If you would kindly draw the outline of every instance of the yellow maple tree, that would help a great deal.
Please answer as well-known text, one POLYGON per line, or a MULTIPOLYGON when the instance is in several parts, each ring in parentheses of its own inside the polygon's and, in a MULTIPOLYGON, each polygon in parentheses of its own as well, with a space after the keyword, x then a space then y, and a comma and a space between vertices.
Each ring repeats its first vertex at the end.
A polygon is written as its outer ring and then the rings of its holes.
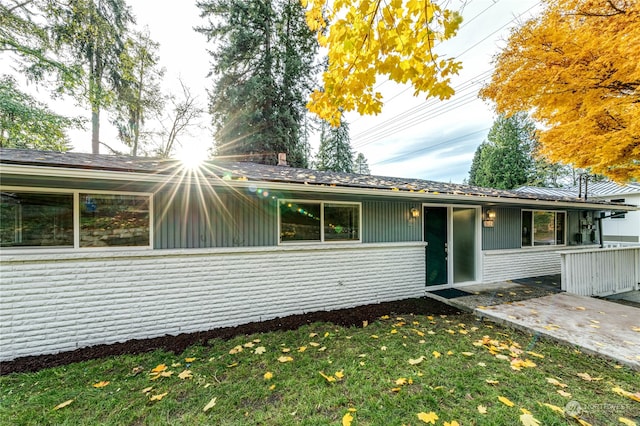
POLYGON ((512 114, 520 111, 531 111, 532 117, 543 125, 543 130, 539 131, 541 154, 551 160, 590 170, 621 182, 640 178, 640 61, 640 2, 632 0, 545 0, 544 10, 540 15, 526 22, 511 33, 505 49, 494 59, 495 69, 491 82, 480 92, 481 97, 495 101, 498 113, 512 114))
POLYGON ((362 114, 378 114, 382 107, 382 94, 374 89, 377 76, 384 75, 390 80, 400 83, 410 83, 415 90, 414 95, 422 93, 442 99, 449 98, 454 92, 450 85, 450 76, 457 73, 462 65, 453 58, 447 58, 434 52, 434 43, 454 37, 462 19, 459 13, 430 0, 301 0, 306 10, 306 18, 309 28, 316 33, 320 46, 327 49, 327 67, 322 76, 323 87, 313 92, 307 105, 308 109, 335 126, 339 126, 341 113, 355 110, 362 114))

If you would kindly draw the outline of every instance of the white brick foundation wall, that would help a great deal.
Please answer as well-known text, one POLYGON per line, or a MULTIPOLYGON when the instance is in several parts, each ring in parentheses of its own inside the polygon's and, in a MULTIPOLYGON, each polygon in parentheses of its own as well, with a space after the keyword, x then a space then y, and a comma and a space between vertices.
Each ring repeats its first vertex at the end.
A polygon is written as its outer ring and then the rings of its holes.
MULTIPOLYGON (((488 283, 537 276, 561 274, 561 257, 558 251, 567 250, 579 250, 583 248, 575 246, 563 247, 548 246, 543 247, 503 250, 486 250, 482 252, 483 259, 482 268, 483 270, 482 281, 488 283)), ((585 250, 594 246, 583 246, 585 250)))
POLYGON ((0 260, 0 362, 23 356, 56 353, 99 344, 206 330, 319 310, 329 310, 420 296, 425 292, 425 252, 423 243, 394 243, 390 244, 344 244, 247 248, 136 251, 116 252, 90 250, 70 252, 3 254, 0 260))

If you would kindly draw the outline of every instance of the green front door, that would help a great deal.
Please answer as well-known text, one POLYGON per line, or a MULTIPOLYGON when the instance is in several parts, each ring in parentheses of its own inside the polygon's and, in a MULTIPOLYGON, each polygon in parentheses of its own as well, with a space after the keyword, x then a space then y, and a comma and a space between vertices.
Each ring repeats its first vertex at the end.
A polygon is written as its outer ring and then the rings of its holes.
POLYGON ((427 286, 446 284, 448 283, 448 276, 447 267, 448 261, 447 228, 447 207, 424 207, 424 239, 427 243, 426 252, 426 282, 427 286))

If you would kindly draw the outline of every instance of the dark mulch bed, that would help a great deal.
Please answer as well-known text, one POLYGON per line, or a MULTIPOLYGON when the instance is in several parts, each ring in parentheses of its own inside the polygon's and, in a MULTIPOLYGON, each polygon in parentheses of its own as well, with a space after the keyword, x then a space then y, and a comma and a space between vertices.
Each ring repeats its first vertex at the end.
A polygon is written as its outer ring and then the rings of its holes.
POLYGON ((298 315, 293 315, 261 322, 255 322, 232 327, 219 328, 203 332, 185 333, 174 336, 169 335, 155 338, 130 340, 126 342, 107 345, 99 345, 51 355, 29 356, 6 362, 0 362, 0 376, 16 372, 33 372, 38 370, 82 361, 126 354, 137 354, 161 349, 178 354, 190 346, 198 343, 205 346, 210 338, 229 339, 236 336, 280 330, 293 330, 303 325, 319 322, 329 322, 343 326, 362 326, 363 321, 372 321, 384 315, 405 315, 409 314, 426 315, 458 314, 459 310, 443 303, 427 298, 417 298, 391 302, 387 302, 331 311, 321 311, 298 315))

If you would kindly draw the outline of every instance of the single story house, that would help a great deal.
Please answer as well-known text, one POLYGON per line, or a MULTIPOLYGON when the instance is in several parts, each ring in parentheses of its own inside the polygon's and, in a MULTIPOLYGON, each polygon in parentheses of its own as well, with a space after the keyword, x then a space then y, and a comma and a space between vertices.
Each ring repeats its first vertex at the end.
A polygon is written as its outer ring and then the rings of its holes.
POLYGON ((586 201, 573 197, 527 194, 422 180, 339 173, 245 163, 210 162, 192 170, 175 161, 115 156, 0 149, 0 362, 28 355, 55 353, 94 345, 218 328, 294 314, 423 296, 427 290, 484 282, 560 273, 560 251, 591 248, 599 243, 596 216, 612 207, 600 201, 586 201))

